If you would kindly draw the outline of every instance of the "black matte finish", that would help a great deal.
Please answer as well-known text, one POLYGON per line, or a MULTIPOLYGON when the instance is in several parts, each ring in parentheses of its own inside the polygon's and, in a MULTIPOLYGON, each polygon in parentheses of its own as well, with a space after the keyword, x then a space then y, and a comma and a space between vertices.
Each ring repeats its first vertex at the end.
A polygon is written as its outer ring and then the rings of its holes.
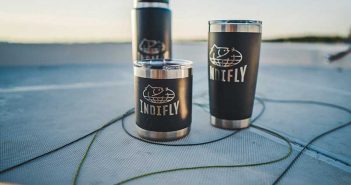
POLYGON ((149 131, 166 132, 175 131, 183 129, 190 126, 191 122, 192 104, 192 75, 191 77, 176 79, 151 79, 147 78, 135 77, 135 103, 136 123, 139 127, 149 131), (171 95, 174 91, 174 98, 169 101, 170 102, 158 103, 150 102, 144 95, 149 95, 154 98, 165 97, 167 93, 171 95), (150 107, 154 107, 155 112, 153 115, 150 107), (163 88, 164 91, 161 93, 159 87, 163 88), (166 88, 171 89, 167 92, 166 88), (165 106, 167 111, 164 112, 165 106), (146 110, 145 106, 149 107, 146 110))
POLYGON ((172 46, 171 35, 171 10, 164 8, 138 8, 133 11, 135 15, 135 35, 132 37, 136 37, 133 49, 134 56, 136 56, 136 60, 151 59, 172 59, 172 51, 171 44, 172 46))
MULTIPOLYGON (((260 51, 261 33, 224 32, 210 32, 208 40, 208 63, 209 85, 210 111, 212 115, 220 119, 235 120, 245 119, 251 117, 252 113, 257 77, 259 57, 260 51), (210 58, 220 59, 219 62, 235 56, 234 58, 239 59, 240 52, 242 56, 242 60, 233 66, 217 66, 211 62, 210 58), (229 49, 227 53, 226 47, 229 49)), ((223 65, 221 63, 217 65, 223 65)))

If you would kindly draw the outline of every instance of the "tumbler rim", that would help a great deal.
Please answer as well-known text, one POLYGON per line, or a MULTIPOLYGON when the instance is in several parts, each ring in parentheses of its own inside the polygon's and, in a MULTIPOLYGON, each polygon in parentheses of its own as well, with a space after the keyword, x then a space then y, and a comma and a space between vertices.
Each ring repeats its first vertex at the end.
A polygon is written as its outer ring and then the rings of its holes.
POLYGON ((192 64, 193 62, 188 60, 174 59, 161 59, 157 60, 143 60, 135 61, 134 64, 134 75, 138 77, 148 78, 155 79, 175 79, 184 78, 188 77, 192 75, 192 64))
POLYGON ((207 22, 211 25, 214 24, 242 24, 257 25, 262 25, 262 21, 258 20, 247 20, 243 19, 245 20, 211 20, 207 22))
POLYGON ((262 33, 262 21, 256 20, 213 20, 209 21, 209 32, 235 32, 254 33, 262 33))
MULTIPOLYGON (((134 61, 134 67, 141 67, 153 69, 159 69, 171 70, 173 69, 169 67, 178 67, 176 66, 183 68, 192 68, 192 66, 193 62, 189 60, 179 59, 144 59, 142 60, 138 60, 134 61)), ((175 68, 174 68, 174 69, 178 70, 175 68)))

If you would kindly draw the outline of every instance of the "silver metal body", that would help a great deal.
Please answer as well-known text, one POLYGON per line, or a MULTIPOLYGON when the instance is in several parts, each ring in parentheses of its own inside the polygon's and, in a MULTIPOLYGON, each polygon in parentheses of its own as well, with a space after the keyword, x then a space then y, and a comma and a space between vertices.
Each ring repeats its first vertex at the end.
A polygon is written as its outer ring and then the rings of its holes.
POLYGON ((211 20, 213 21, 209 21, 209 32, 242 32, 261 33, 262 31, 262 23, 261 21, 249 20, 211 20))
MULTIPOLYGON (((134 75, 138 77, 156 79, 173 79, 186 78, 192 75, 192 62, 184 60, 171 60, 163 60, 164 65, 163 68, 157 69, 153 69, 149 68, 148 64, 149 62, 144 63, 136 62, 134 64, 134 75)), ((136 125, 137 132, 140 137, 150 140, 163 141, 167 141, 179 139, 186 136, 190 131, 190 127, 182 128, 184 129, 174 131, 166 132, 159 132, 147 130, 143 129, 136 125)))
POLYGON ((217 118, 211 115, 210 117, 210 121, 212 125, 219 128, 230 129, 240 129, 249 127, 250 123, 250 118, 239 120, 229 120, 217 118))
MULTIPOLYGON (((211 20, 213 21, 209 21, 209 32, 242 32, 261 33, 262 31, 262 23, 261 21, 253 20, 211 20)), ((246 128, 250 126, 250 118, 248 118, 240 120, 229 120, 218 118, 212 115, 210 115, 210 123, 214 126, 219 128, 230 129, 239 129, 246 128)))
POLYGON ((166 65, 163 69, 153 69, 146 67, 148 66, 137 65, 139 64, 134 64, 134 75, 138 77, 146 78, 159 79, 175 79, 184 78, 188 77, 192 75, 192 68, 188 66, 184 66, 179 68, 177 67, 176 69, 172 69, 171 66, 172 63, 168 62, 165 59, 165 63, 167 63, 167 67, 166 65))
POLYGON ((180 130, 168 132, 159 132, 146 130, 141 128, 137 126, 137 132, 140 137, 150 140, 161 141, 167 141, 179 139, 185 137, 190 131, 190 127, 185 128, 180 130))

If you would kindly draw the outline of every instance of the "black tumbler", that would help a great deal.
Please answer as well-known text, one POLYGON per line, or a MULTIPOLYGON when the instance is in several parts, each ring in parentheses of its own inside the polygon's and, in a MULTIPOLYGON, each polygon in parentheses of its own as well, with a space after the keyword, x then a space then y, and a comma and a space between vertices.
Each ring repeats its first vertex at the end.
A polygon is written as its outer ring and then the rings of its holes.
POLYGON ((178 139, 187 135, 190 130, 192 107, 192 62, 181 60, 144 60, 134 62, 134 79, 135 101, 135 108, 137 131, 140 136, 146 139, 161 141, 178 139))
POLYGON ((169 0, 135 0, 134 7, 132 11, 132 49, 133 61, 139 60, 152 59, 169 59, 172 57, 171 38, 171 12, 169 8, 169 0))
POLYGON ((249 127, 253 108, 255 93, 259 62, 261 39, 261 32, 262 22, 251 20, 214 20, 209 22, 208 49, 208 66, 209 84, 210 120, 211 124, 216 127, 228 129, 237 129, 249 127))

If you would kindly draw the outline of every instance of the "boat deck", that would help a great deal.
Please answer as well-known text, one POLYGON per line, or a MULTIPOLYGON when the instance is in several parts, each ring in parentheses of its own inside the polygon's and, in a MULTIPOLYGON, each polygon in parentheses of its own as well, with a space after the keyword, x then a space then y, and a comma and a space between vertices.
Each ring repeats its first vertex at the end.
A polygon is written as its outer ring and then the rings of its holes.
POLYGON ((83 54, 79 55, 74 53, 80 47, 68 46, 71 53, 61 56, 44 51, 58 48, 34 48, 32 54, 25 48, 20 48, 24 54, 17 63, 11 63, 11 59, 15 60, 17 55, 7 51, 3 45, 0 72, 0 182, 28 184, 115 184, 127 180, 126 184, 306 184, 351 184, 351 87, 351 59, 349 55, 336 64, 327 64, 322 61, 324 56, 344 46, 315 45, 263 44, 256 95, 252 127, 236 131, 217 129, 209 125, 207 70, 205 43, 175 44, 175 57, 194 60, 193 118, 190 135, 181 140, 163 143, 149 143, 139 140, 135 132, 134 114, 130 111, 133 106, 133 72, 129 54, 130 45, 118 45, 100 49, 102 53, 100 58, 89 58, 94 47, 85 49, 88 64, 84 64, 83 54), (317 137, 337 127, 341 127, 321 137, 317 137), (121 48, 119 52, 113 55, 114 48, 121 48), (51 65, 42 65, 46 60, 51 65), (111 54, 108 59, 105 54, 111 54))

